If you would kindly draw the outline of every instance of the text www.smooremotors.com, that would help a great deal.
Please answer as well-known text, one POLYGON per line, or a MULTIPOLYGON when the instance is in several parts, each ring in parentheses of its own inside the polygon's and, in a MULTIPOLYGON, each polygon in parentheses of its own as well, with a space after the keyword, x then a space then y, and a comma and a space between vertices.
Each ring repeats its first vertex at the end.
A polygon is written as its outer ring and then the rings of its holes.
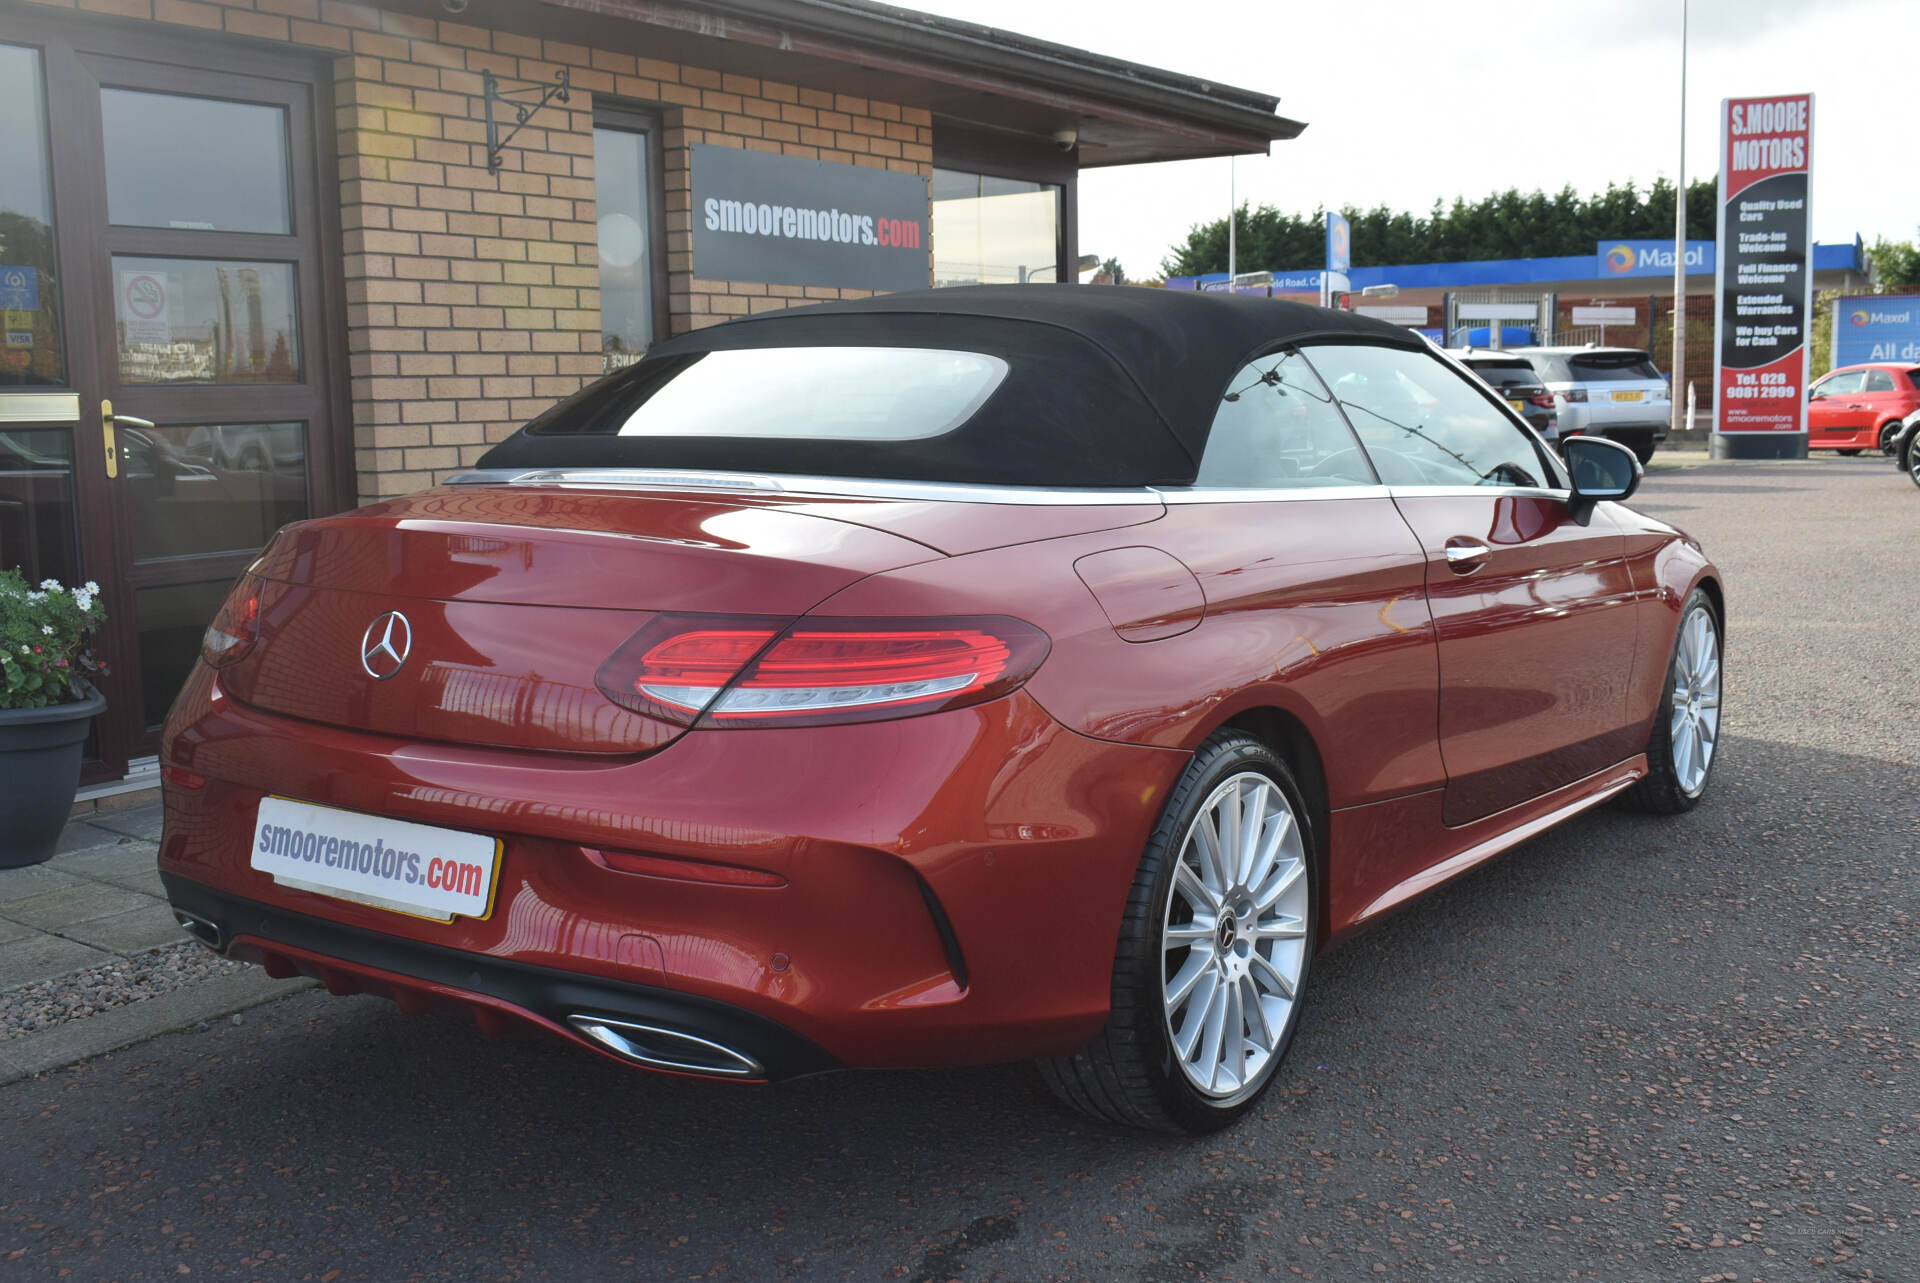
POLYGON ((385 845, 383 838, 369 844, 282 826, 264 825, 258 840, 259 852, 357 872, 407 884, 467 895, 482 895, 486 884, 486 870, 480 865, 434 857, 422 863, 419 853, 385 845))

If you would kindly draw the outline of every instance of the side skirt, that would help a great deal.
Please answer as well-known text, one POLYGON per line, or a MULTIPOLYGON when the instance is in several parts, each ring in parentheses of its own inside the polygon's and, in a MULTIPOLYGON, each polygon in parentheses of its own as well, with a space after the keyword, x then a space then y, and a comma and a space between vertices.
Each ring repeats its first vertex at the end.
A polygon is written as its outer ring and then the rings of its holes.
POLYGON ((1334 870, 1329 880, 1328 941, 1337 940, 1373 920, 1577 814, 1623 792, 1648 773, 1645 754, 1638 755, 1521 805, 1457 828, 1443 826, 1443 789, 1334 812, 1331 819, 1334 870))

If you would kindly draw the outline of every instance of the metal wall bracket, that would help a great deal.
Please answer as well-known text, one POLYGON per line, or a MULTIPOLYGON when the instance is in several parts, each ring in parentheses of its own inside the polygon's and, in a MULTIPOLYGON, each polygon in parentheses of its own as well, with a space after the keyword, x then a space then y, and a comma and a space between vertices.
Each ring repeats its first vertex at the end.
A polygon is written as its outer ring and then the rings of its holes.
POLYGON ((503 149, 534 114, 556 98, 563 103, 570 101, 570 68, 561 68, 555 73, 554 84, 513 90, 501 90, 497 77, 489 70, 483 70, 483 95, 485 106, 489 173, 497 172, 501 168, 503 149), (496 119, 495 103, 512 108, 515 118, 513 125, 501 134, 501 121, 496 119))

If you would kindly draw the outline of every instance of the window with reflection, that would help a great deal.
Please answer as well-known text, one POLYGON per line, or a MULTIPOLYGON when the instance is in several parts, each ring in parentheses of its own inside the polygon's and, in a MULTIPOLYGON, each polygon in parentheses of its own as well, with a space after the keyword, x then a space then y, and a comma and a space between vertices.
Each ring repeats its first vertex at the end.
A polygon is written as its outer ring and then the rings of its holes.
POLYGON ((214 384, 293 383, 302 379, 294 267, 286 263, 116 256, 111 259, 120 379, 125 384, 209 383, 214 384))
POLYGON ((258 549, 282 525, 309 516, 306 425, 300 421, 167 426, 150 429, 123 427, 118 431, 134 557, 137 562, 258 549))
POLYGON ((654 340, 658 301, 655 294, 655 231, 652 218, 656 195, 653 172, 655 141, 650 131, 642 126, 622 127, 611 123, 594 128, 594 163, 602 340, 606 372, 611 372, 639 361, 654 340))
POLYGON ((1382 482, 1389 485, 1501 485, 1547 488, 1556 478, 1532 438, 1495 407, 1483 390, 1434 356, 1422 351, 1359 345, 1315 345, 1304 349, 1313 367, 1339 403, 1362 442, 1382 482))
POLYGON ((66 379, 49 160, 49 135, 41 60, 37 50, 0 43, 0 387, 65 385, 66 379))
POLYGON ((1255 489, 1375 485, 1375 475, 1330 394, 1296 350, 1288 350, 1260 358, 1244 366, 1231 380, 1210 429, 1195 485, 1204 488, 1255 489))
POLYGON ((72 439, 67 429, 25 429, 0 427, 0 569, 19 569, 31 584, 49 576, 69 585, 80 581, 75 535, 75 505, 72 439))
POLYGON ((284 107, 105 87, 100 97, 105 152, 109 219, 114 225, 231 232, 291 234, 287 124, 284 107))
POLYGON ((1062 248, 1062 190, 1059 185, 938 168, 932 174, 933 273, 935 286, 1040 282, 1057 282, 1062 248))

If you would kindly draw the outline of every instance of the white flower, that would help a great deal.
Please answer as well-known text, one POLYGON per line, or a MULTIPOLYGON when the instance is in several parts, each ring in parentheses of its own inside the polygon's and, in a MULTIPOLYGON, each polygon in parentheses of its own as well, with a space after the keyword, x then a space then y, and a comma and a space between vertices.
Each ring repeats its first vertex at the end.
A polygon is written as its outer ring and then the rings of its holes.
POLYGON ((74 599, 76 605, 83 613, 92 610, 93 601, 92 596, 84 590, 75 592, 74 599))
POLYGON ((52 578, 42 580, 39 586, 42 590, 53 591, 60 591, 61 585, 57 579, 52 578))
POLYGON ((49 625, 43 625, 41 630, 44 636, 53 636, 55 632, 54 628, 49 625))
POLYGON ((27 593, 27 601, 34 602, 44 601, 47 597, 47 593, 43 591, 37 591, 27 593))
POLYGON ((89 595, 96 595, 100 591, 98 585, 93 581, 89 580, 83 586, 83 591, 89 595))

